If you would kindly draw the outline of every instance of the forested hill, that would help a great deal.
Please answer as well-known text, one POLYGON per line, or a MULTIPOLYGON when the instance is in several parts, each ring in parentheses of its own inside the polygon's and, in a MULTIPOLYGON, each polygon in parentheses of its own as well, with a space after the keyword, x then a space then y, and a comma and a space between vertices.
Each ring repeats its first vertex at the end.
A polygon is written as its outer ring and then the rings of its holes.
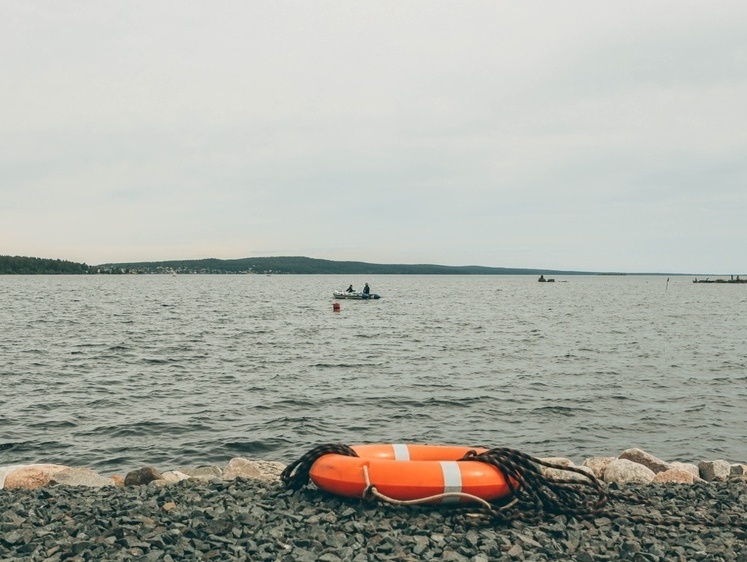
POLYGON ((86 264, 56 259, 48 259, 32 257, 10 256, 0 256, 0 274, 87 274, 95 271, 86 264))
POLYGON ((444 274, 471 275, 524 274, 581 274, 585 272, 530 269, 503 268, 476 266, 450 266, 423 264, 380 264, 352 261, 335 261, 302 257, 259 257, 228 260, 212 259, 126 263, 110 263, 96 266, 103 272, 156 273, 205 273, 306 274, 343 274, 347 275, 362 274, 421 274, 440 275, 444 274))
POLYGON ((318 274, 371 275, 375 274, 474 275, 492 275, 587 274, 591 272, 488 267, 480 266, 450 266, 427 264, 380 264, 352 261, 335 261, 302 257, 263 257, 226 260, 216 259, 185 260, 150 262, 109 263, 94 266, 62 260, 15 256, 0 256, 0 274, 169 274, 173 273, 186 274, 318 274))

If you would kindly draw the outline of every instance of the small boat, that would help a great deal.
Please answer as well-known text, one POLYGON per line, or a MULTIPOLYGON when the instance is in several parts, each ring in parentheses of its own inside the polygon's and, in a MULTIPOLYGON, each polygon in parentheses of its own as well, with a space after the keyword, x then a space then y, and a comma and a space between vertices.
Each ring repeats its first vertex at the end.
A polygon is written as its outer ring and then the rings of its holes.
POLYGON ((337 299, 369 300, 370 299, 379 299, 380 295, 373 293, 368 294, 361 292, 333 291, 333 297, 337 299))

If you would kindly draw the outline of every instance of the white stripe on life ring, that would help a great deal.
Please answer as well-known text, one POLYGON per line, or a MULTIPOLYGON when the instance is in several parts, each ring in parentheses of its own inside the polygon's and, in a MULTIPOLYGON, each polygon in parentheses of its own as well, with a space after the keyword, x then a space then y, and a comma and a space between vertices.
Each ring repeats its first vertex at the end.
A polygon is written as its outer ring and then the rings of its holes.
POLYGON ((400 461, 410 461, 410 456, 408 446, 405 444, 394 444, 392 445, 394 452, 394 456, 395 460, 400 461))
MULTIPOLYGON (((456 461, 439 461, 442 470, 444 481, 444 493, 462 493, 462 481, 460 467, 456 461)), ((442 503, 447 504, 460 502, 458 497, 448 497, 443 499, 442 503)))

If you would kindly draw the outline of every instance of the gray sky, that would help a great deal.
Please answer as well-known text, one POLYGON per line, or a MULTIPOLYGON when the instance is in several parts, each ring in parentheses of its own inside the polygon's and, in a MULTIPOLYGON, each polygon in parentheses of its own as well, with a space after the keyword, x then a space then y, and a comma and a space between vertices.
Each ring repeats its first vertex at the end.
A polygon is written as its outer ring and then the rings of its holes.
POLYGON ((233 1, 155 0, 122 2, 5 0, 0 3, 0 254, 66 259, 89 263, 297 255, 335 260, 642 272, 747 273, 745 233, 747 196, 747 1, 732 1, 387 1, 233 1))

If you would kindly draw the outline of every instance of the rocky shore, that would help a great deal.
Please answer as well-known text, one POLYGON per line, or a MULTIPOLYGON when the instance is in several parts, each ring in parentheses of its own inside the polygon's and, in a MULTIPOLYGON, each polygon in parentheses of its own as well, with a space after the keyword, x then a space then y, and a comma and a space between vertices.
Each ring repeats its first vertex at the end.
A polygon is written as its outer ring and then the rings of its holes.
MULTIPOLYGON (((690 561, 695 560, 747 562, 747 483, 744 465, 715 460, 691 465, 664 462, 636 448, 615 457, 589 459, 580 465, 600 478, 609 498, 603 511, 589 518, 547 513, 537 521, 502 521, 470 508, 454 509, 389 505, 371 501, 351 500, 328 495, 310 485, 297 491, 287 490, 278 479, 283 464, 234 458, 226 467, 204 467, 163 472, 151 466, 118 477, 105 477, 87 469, 34 464, 0 468, 0 560, 56 561, 67 560, 222 560, 345 561, 392 560, 401 561, 578 560, 690 561)), ((547 459, 558 467, 574 464, 565 459, 547 459)), ((557 468, 546 468, 543 473, 550 479, 557 468)))

